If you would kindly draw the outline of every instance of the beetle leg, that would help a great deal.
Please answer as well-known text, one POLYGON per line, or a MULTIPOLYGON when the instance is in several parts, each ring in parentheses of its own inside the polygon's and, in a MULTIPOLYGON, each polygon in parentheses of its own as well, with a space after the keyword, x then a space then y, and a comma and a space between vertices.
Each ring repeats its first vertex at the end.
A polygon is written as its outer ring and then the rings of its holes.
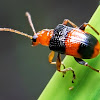
POLYGON ((87 66, 93 70, 100 73, 100 70, 94 68, 89 65, 88 64, 88 63, 81 59, 80 58, 76 58, 74 57, 77 62, 82 65, 87 66))
MULTIPOLYGON (((62 64, 65 70, 65 65, 64 65, 62 61, 61 63, 61 55, 62 54, 58 53, 56 64, 57 69, 59 72, 63 72, 60 70, 60 67, 62 64)), ((63 73, 65 73, 64 70, 63 73)), ((63 74, 63 76, 64 76, 64 75, 63 74)))
MULTIPOLYGON (((51 51, 48 57, 49 63, 52 64, 57 64, 57 63, 52 61, 54 57, 55 52, 53 51, 51 51)), ((60 61, 61 62, 60 66, 62 63, 62 65, 64 64, 60 61)), ((63 66, 64 68, 65 70, 65 66, 63 66)))
POLYGON ((52 51, 51 52, 49 55, 49 63, 52 64, 56 64, 56 67, 58 71, 63 73, 63 78, 64 76, 64 74, 68 71, 72 71, 73 75, 72 83, 74 83, 73 79, 74 80, 75 79, 75 75, 74 70, 70 67, 65 69, 65 65, 64 65, 62 61, 61 63, 61 56, 58 52, 57 61, 56 62, 52 62, 52 61, 54 57, 54 53, 56 52, 52 51), (63 65, 64 69, 62 70, 60 70, 60 66, 63 65))
POLYGON ((48 57, 49 63, 52 64, 56 64, 56 62, 52 62, 52 61, 54 57, 55 52, 53 51, 51 51, 48 57))
POLYGON ((76 25, 68 19, 64 19, 63 23, 62 24, 67 26, 68 23, 74 27, 74 28, 78 28, 78 26, 76 25))
POLYGON ((79 28, 79 29, 84 30, 85 30, 85 28, 87 25, 87 23, 83 23, 79 28))
MULTIPOLYGON (((58 53, 56 64, 57 69, 58 71, 63 73, 64 74, 68 71, 72 71, 73 75, 72 83, 74 83, 73 79, 74 80, 75 79, 75 75, 74 71, 71 67, 63 69, 64 70, 60 70, 60 66, 63 65, 64 67, 66 66, 62 63, 61 62, 61 55, 58 53)), ((64 75, 63 76, 64 78, 64 75)))
POLYGON ((94 28, 89 24, 87 23, 83 23, 79 28, 79 29, 84 30, 85 30, 85 28, 87 25, 97 33, 97 35, 100 35, 100 33, 94 28))

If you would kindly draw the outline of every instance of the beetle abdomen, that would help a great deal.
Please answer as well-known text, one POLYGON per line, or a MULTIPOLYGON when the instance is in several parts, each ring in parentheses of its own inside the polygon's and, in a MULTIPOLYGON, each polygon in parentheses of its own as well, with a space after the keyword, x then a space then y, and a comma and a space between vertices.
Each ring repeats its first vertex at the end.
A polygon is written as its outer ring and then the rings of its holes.
POLYGON ((98 55, 99 54, 100 46, 99 42, 98 41, 93 35, 85 33, 84 35, 88 38, 85 39, 85 42, 81 42, 80 46, 79 47, 78 52, 82 57, 84 59, 92 58, 98 55))
POLYGON ((97 39, 92 35, 88 33, 86 33, 83 31, 79 29, 75 29, 74 31, 74 29, 70 32, 69 32, 65 42, 66 48, 66 55, 70 55, 78 58, 89 59, 94 57, 98 55, 100 49, 100 45, 97 39))

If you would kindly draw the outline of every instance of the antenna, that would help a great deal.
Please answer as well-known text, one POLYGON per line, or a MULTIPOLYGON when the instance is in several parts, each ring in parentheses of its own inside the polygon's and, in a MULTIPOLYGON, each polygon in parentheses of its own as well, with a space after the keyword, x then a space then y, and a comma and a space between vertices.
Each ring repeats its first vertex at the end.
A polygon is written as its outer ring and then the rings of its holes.
POLYGON ((7 31, 16 33, 27 37, 31 39, 32 39, 32 36, 27 34, 13 29, 7 28, 0 28, 0 31, 7 31))
MULTIPOLYGON (((0 31, 6 31, 15 33, 28 37, 28 38, 33 39, 33 37, 32 36, 25 33, 21 32, 20 31, 9 28, 0 28, 0 31)), ((34 35, 37 35, 33 24, 32 22, 31 15, 30 16, 29 12, 26 12, 25 14, 27 17, 30 25, 34 33, 34 35)))
POLYGON ((34 35, 37 35, 33 24, 32 21, 31 16, 29 12, 26 12, 25 14, 27 17, 30 25, 33 31, 34 35))

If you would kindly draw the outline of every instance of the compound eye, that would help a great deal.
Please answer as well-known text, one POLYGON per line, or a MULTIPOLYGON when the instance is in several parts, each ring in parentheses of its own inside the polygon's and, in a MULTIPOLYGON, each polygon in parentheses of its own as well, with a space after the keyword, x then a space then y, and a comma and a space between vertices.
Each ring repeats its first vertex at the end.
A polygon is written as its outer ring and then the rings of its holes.
POLYGON ((34 43, 35 42, 36 42, 37 37, 39 36, 35 35, 34 35, 32 39, 34 43))

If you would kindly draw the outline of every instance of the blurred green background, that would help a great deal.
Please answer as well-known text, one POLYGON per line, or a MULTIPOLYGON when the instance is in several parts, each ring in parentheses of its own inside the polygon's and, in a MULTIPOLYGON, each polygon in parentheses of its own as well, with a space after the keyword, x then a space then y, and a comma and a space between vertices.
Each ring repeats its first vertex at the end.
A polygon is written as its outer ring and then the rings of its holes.
MULTIPOLYGON (((31 41, 27 38, 23 36, 17 35, 13 33, 7 32, 0 32, 0 100, 37 100, 37 99, 41 93, 52 76, 56 69, 54 65, 50 65, 48 62, 48 55, 50 51, 48 47, 44 47, 40 45, 36 47, 32 47, 31 45, 31 41)), ((25 16, 25 12, 28 11, 30 12, 36 31, 39 31, 45 28, 55 28, 57 24, 62 23, 62 22, 65 18, 69 19, 75 23, 79 26, 84 22, 88 22, 92 15, 96 9, 99 3, 99 0, 0 0, 0 27, 8 27, 19 30, 32 35, 33 34, 26 17, 25 16)))

